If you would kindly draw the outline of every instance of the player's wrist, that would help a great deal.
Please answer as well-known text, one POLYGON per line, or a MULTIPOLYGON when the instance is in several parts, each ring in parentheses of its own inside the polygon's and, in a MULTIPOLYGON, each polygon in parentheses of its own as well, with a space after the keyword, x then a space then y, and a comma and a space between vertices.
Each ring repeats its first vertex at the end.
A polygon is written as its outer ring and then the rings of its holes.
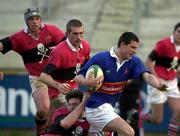
POLYGON ((87 85, 87 83, 86 79, 82 79, 81 82, 82 85, 87 85))

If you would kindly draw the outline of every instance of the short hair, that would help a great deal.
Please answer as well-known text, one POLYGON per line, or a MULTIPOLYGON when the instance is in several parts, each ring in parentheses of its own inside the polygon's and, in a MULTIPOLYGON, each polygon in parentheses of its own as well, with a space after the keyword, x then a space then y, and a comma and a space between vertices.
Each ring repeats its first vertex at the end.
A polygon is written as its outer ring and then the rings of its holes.
POLYGON ((131 32, 124 32, 120 37, 118 41, 117 47, 119 47, 123 41, 126 45, 128 44, 132 41, 138 42, 139 44, 139 39, 135 33, 131 32))
POLYGON ((68 103, 71 98, 76 98, 80 100, 81 101, 82 101, 83 95, 82 91, 81 93, 77 88, 76 90, 72 90, 72 91, 66 94, 65 98, 68 103))
POLYGON ((71 27, 82 27, 83 26, 82 22, 76 19, 73 19, 69 21, 66 26, 66 32, 71 32, 71 27))
POLYGON ((174 33, 180 26, 180 22, 178 22, 174 27, 174 31, 173 29, 174 33))

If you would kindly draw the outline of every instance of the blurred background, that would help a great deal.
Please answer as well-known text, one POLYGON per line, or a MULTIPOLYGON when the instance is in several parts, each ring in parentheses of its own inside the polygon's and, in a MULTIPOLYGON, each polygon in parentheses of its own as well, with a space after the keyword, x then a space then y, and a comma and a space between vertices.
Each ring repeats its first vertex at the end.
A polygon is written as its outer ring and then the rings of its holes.
MULTIPOLYGON (((172 34, 173 28, 176 23, 179 22, 180 14, 178 10, 180 7, 180 0, 27 0, 0 0, 0 39, 5 37, 25 27, 24 18, 23 14, 26 8, 34 6, 39 8, 45 23, 51 23, 56 25, 65 31, 65 26, 68 21, 73 18, 81 19, 85 27, 85 38, 90 42, 92 50, 92 55, 103 50, 109 50, 112 46, 116 46, 119 36, 126 31, 133 31, 139 36, 141 44, 138 54, 142 60, 145 60, 147 56, 158 40, 164 37, 172 34)), ((27 74, 25 70, 20 56, 12 51, 4 55, 0 54, 0 71, 4 72, 5 76, 4 80, 0 82, 0 135, 5 135, 19 136, 19 129, 24 130, 23 134, 28 131, 31 136, 34 134, 34 121, 33 116, 35 112, 35 107, 31 95, 30 96, 31 90, 29 86, 27 74)), ((159 133, 166 133, 161 135, 167 135, 167 123, 169 122, 170 112, 166 105, 165 111, 166 113, 164 122, 160 125, 145 125, 145 136, 148 136, 148 132, 159 133)), ((143 93, 144 104, 147 109, 146 101, 146 97, 143 93)))

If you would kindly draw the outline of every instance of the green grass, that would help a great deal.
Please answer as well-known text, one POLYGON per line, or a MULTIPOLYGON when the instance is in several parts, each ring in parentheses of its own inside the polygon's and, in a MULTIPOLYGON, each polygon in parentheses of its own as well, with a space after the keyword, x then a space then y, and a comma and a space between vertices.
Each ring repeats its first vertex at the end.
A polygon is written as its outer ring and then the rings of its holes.
POLYGON ((0 136, 36 136, 35 131, 34 129, 0 129, 0 136))
MULTIPOLYGON (((34 129, 0 129, 0 136, 36 136, 35 131, 34 129)), ((144 136, 167 136, 167 134, 165 133, 145 133, 144 136)))

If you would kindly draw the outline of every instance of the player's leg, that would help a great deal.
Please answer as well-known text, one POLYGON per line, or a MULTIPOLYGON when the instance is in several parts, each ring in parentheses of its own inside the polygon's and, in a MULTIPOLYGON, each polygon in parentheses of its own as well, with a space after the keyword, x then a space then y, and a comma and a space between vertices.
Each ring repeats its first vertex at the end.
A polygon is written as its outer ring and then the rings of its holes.
POLYGON ((37 135, 44 134, 46 131, 48 116, 50 104, 48 93, 48 89, 46 85, 43 83, 37 80, 37 77, 34 77, 30 76, 30 83, 33 91, 32 92, 32 93, 36 107, 37 111, 36 112, 35 119, 36 123, 37 135))
POLYGON ((168 82, 166 83, 169 87, 169 88, 166 94, 168 98, 168 102, 173 114, 169 124, 168 131, 168 136, 176 136, 180 125, 180 104, 179 106, 180 100, 180 93, 179 89, 177 85, 177 79, 173 79, 175 80, 166 81, 168 82))
POLYGON ((173 114, 169 124, 168 131, 168 136, 176 136, 178 131, 180 127, 180 107, 179 102, 180 104, 180 98, 169 98, 168 101, 171 108, 173 112, 173 114))
POLYGON ((161 122, 163 119, 163 113, 164 103, 167 99, 166 95, 165 93, 158 90, 150 86, 148 86, 148 100, 147 100, 150 104, 151 102, 151 111, 148 113, 141 113, 140 116, 141 119, 149 123, 153 123, 157 124, 161 123, 161 122))
POLYGON ((106 103, 96 108, 87 108, 86 106, 86 118, 89 123, 90 123, 89 136, 95 136, 96 134, 97 133, 101 131, 111 132, 115 131, 124 136, 134 136, 134 131, 132 127, 117 114, 114 111, 114 110, 110 104, 106 103))
POLYGON ((117 118, 116 118, 108 123, 104 128, 103 130, 105 131, 116 132, 120 135, 125 136, 134 136, 134 132, 135 133, 132 127, 124 120, 120 117, 119 117, 117 118))
POLYGON ((36 91, 33 95, 33 97, 36 105, 37 111, 35 117, 36 124, 37 134, 40 134, 38 135, 46 133, 47 124, 48 118, 49 109, 50 103, 49 98, 46 92, 46 90, 40 90, 36 91))
POLYGON ((151 106, 151 113, 150 120, 149 121, 156 124, 160 124, 162 122, 163 118, 164 110, 163 112, 164 104, 163 103, 155 104, 152 103, 151 106))

